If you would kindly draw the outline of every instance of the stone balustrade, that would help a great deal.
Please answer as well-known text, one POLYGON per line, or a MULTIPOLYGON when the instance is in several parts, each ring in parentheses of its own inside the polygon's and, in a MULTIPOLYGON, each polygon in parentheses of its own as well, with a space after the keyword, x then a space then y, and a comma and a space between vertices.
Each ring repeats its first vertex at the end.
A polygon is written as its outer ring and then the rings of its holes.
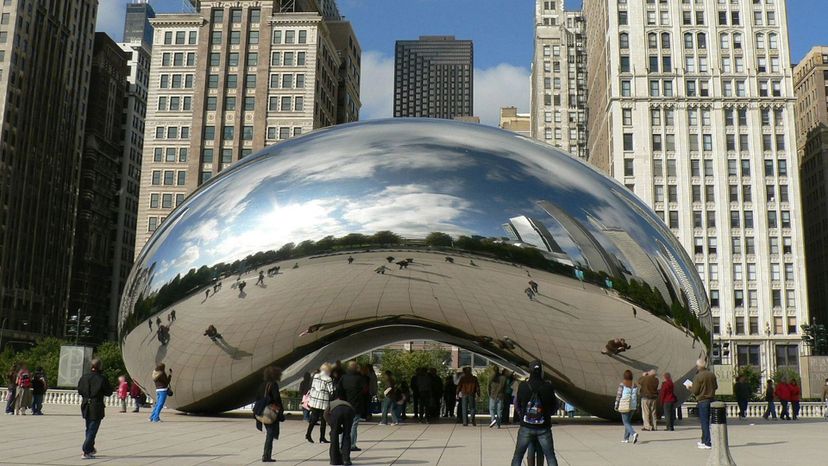
MULTIPOLYGON (((74 405, 80 405, 82 399, 76 390, 49 389, 46 394, 43 404, 74 405)), ((804 418, 824 418, 828 413, 825 403, 819 402, 801 402, 799 417, 804 418)), ((766 402, 749 402, 746 415, 751 418, 762 417, 766 408, 766 402)), ((301 399, 284 397, 283 401, 286 406, 286 411, 301 411, 301 399)), ((727 418, 737 418, 739 410, 737 403, 733 402, 726 402, 727 418)), ((694 411, 696 407, 696 402, 685 402, 681 406, 683 416, 690 416, 690 411, 694 411)), ((120 401, 117 396, 114 394, 105 400, 105 405, 109 407, 120 407, 120 401)), ((7 388, 0 388, 0 400, 6 400, 7 388)), ((134 407, 134 399, 127 397, 127 405, 130 409, 134 407)), ((782 411, 781 403, 776 402, 777 417, 782 411)), ((566 417, 562 408, 556 414, 560 417, 566 417)), ((249 411, 252 406, 248 405, 238 410, 249 411)), ((488 413, 487 409, 483 411, 477 410, 481 414, 488 413)), ((148 404, 153 400, 148 399, 148 404)))

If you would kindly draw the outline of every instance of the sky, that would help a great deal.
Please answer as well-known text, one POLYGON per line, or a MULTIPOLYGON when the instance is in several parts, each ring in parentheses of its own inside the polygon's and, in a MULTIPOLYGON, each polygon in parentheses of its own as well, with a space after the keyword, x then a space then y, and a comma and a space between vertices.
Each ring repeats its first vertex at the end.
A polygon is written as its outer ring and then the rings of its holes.
MULTIPOLYGON (((500 106, 517 106, 521 112, 529 110, 529 77, 533 43, 534 0, 338 0, 340 12, 352 22, 363 51, 361 96, 362 102, 361 119, 373 119, 391 116, 393 99, 393 64, 394 42, 399 39, 415 39, 421 35, 453 35, 460 39, 471 39, 474 43, 475 77, 474 100, 475 113, 486 124, 497 125, 500 106)), ((828 30, 825 26, 825 13, 813 14, 814 11, 824 11, 826 0, 788 0, 789 28, 793 61, 797 62, 816 44, 828 45, 828 30)), ((98 29, 107 32, 117 41, 122 35, 126 0, 99 0, 98 29)), ((157 13, 181 11, 185 0, 151 0, 157 13)), ((566 0, 569 8, 578 8, 581 0, 566 0)))

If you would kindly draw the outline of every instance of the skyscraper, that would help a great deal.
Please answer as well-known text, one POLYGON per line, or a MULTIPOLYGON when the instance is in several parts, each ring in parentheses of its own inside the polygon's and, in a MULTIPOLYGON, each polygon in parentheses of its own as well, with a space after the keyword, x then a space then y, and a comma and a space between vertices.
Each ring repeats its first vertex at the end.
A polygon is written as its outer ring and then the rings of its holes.
POLYGON ((153 29, 149 21, 150 19, 155 17, 155 12, 148 2, 148 0, 133 0, 133 3, 126 4, 126 11, 123 38, 123 43, 142 43, 151 50, 153 38, 153 29))
POLYGON ((234 162, 266 146, 319 128, 358 119, 359 110, 360 48, 351 26, 339 16, 335 1, 322 2, 322 9, 315 1, 262 2, 239 1, 231 6, 219 1, 195 1, 196 13, 160 14, 150 21, 154 28, 152 71, 149 88, 136 247, 136 254, 170 212, 201 184, 234 162))
POLYGON ((454 36, 420 36, 419 40, 401 40, 396 42, 395 53, 394 98, 394 117, 425 117, 451 119, 458 117, 469 117, 474 115, 473 98, 473 45, 471 40, 456 40, 454 36))
POLYGON ((528 137, 531 137, 531 118, 529 113, 518 113, 517 107, 501 107, 499 127, 528 137))
POLYGON ((5 339, 32 339, 41 335, 62 335, 68 304, 80 163, 83 146, 90 69, 97 2, 92 0, 55 0, 46 8, 19 0, 4 0, 0 6, 0 324, 4 329, 5 339))
MULTIPOLYGON (((110 297, 110 310, 108 324, 108 336, 114 339, 117 331, 117 314, 124 285, 132 267, 135 249, 142 156, 144 143, 144 134, 151 58, 152 28, 149 24, 150 40, 148 41, 142 36, 131 36, 129 41, 118 44, 128 58, 128 70, 126 98, 123 107, 122 123, 123 151, 120 161, 118 184, 118 199, 115 229, 113 261, 110 297)), ((145 12, 148 19, 155 16, 149 7, 145 12)), ((126 21, 135 20, 135 14, 131 18, 128 13, 126 21)))
POLYGON ((563 0, 536 0, 534 53, 531 78, 531 136, 582 158, 586 158, 587 126, 586 101, 587 97, 586 74, 586 45, 584 17, 582 11, 566 11, 563 0))
POLYGON ((589 94, 588 160, 617 179, 654 208, 686 248, 708 290, 714 318, 714 341, 731 349, 728 357, 713 359, 719 365, 755 366, 767 374, 783 368, 798 370, 801 340, 799 325, 808 321, 798 173, 796 169, 794 99, 790 62, 785 1, 709 0, 671 2, 644 0, 611 1, 585 0, 589 94))
POLYGON ((828 325, 828 242, 828 102, 828 47, 823 46, 813 48, 794 69, 794 87, 797 98, 796 110, 799 150, 799 168, 801 180, 801 192, 806 259, 807 263, 809 304, 812 318, 817 323, 828 325))
POLYGON ((81 332, 80 338, 99 341, 105 338, 108 328, 112 297, 114 238, 114 220, 117 216, 118 194, 121 159, 123 155, 122 116, 127 84, 127 55, 106 33, 95 33, 90 86, 95 91, 90 93, 85 131, 84 149, 81 164, 79 195, 73 255, 69 310, 70 320, 81 319, 80 323, 70 326, 68 332, 81 332))

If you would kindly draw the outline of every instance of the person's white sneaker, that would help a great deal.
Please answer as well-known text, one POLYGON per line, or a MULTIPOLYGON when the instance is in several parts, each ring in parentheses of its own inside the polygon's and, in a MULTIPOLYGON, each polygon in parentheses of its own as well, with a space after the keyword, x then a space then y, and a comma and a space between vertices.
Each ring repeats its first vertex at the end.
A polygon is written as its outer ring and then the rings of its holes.
POLYGON ((711 447, 703 444, 698 447, 700 449, 709 450, 713 448, 711 447))
POLYGON ((638 439, 638 433, 634 433, 632 436, 632 443, 635 444, 637 443, 638 439))
POLYGON ((489 427, 491 428, 495 425, 497 421, 495 420, 497 419, 494 419, 490 422, 489 427))
POLYGON ((628 444, 629 442, 629 440, 625 440, 627 439, 623 440, 622 439, 621 443, 628 444))
POLYGON ((698 442, 697 443, 697 447, 701 448, 701 447, 705 445, 700 441, 698 442))

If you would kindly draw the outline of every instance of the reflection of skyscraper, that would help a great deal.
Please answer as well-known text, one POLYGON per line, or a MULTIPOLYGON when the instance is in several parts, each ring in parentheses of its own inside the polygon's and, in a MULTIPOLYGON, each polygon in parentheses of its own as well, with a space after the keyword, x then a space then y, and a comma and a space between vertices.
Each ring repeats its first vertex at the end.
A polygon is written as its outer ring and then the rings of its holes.
POLYGON ((613 258, 609 254, 601 245, 588 229, 578 220, 568 214, 554 204, 547 201, 539 201, 538 205, 557 221, 566 232, 578 248, 586 263, 585 266, 590 269, 597 272, 603 271, 612 276, 621 276, 621 271, 614 262, 613 258))
POLYGON ((658 289, 664 299, 669 301, 670 294, 668 288, 665 283, 665 277, 659 271, 659 266, 654 262, 652 258, 627 231, 616 227, 604 227, 600 232, 606 237, 613 242, 617 251, 616 255, 623 264, 629 273, 628 276, 648 284, 658 289))
POLYGON ((563 251, 554 239, 553 235, 543 223, 537 219, 525 216, 518 216, 510 219, 509 223, 503 225, 504 230, 516 241, 532 245, 538 248, 544 249, 549 252, 563 253, 563 251))

